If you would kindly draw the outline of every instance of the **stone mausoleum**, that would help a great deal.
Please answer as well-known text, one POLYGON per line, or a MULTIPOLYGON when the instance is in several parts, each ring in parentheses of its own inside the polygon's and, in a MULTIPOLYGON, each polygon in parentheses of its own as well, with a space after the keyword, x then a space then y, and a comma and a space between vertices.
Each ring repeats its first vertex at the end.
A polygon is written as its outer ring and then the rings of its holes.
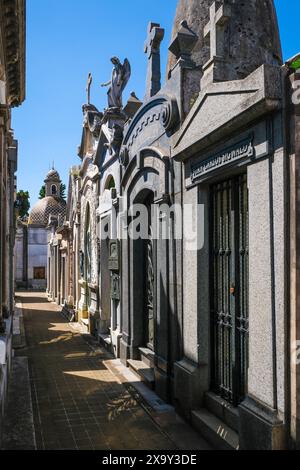
POLYGON ((300 372, 296 351, 300 339, 299 276, 299 169, 300 155, 299 112, 300 100, 296 92, 300 71, 295 67, 300 55, 283 63, 276 13, 273 0, 179 0, 175 19, 165 80, 161 84, 160 45, 164 37, 164 27, 154 22, 149 24, 144 50, 147 57, 146 95, 141 102, 133 92, 123 106, 122 94, 130 76, 130 61, 112 58, 113 70, 108 96, 108 107, 101 112, 91 103, 89 79, 87 102, 83 107, 83 124, 78 167, 70 176, 66 221, 52 231, 65 260, 58 265, 50 249, 49 264, 57 266, 52 283, 58 289, 54 297, 106 347, 164 400, 171 403, 218 449, 282 449, 300 447, 300 372), (148 212, 144 225, 138 222, 138 213, 130 210, 138 203, 148 212), (133 238, 129 227, 135 223, 146 236, 133 238))
POLYGON ((48 173, 45 179, 45 197, 39 200, 32 209, 29 215, 28 222, 18 221, 17 226, 15 249, 15 281, 17 287, 23 287, 31 289, 45 290, 47 286, 47 273, 48 231, 47 229, 50 219, 54 218, 59 221, 63 221, 66 213, 66 204, 64 200, 61 196, 61 181, 58 173, 55 169, 51 169, 48 173))

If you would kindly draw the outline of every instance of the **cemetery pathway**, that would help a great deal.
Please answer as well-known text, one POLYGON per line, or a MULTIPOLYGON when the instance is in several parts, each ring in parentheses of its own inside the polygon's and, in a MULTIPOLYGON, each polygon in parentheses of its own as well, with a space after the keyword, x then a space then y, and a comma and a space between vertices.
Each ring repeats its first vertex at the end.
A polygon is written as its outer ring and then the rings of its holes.
POLYGON ((24 318, 26 341, 25 349, 16 350, 15 356, 28 358, 29 372, 36 445, 37 449, 86 449, 122 450, 126 449, 169 450, 176 449, 176 445, 151 418, 145 410, 116 378, 105 365, 105 360, 112 358, 106 351, 100 348, 92 349, 81 334, 72 329, 59 312, 59 307, 47 301, 44 293, 17 293, 18 300, 22 303, 22 311, 24 318))

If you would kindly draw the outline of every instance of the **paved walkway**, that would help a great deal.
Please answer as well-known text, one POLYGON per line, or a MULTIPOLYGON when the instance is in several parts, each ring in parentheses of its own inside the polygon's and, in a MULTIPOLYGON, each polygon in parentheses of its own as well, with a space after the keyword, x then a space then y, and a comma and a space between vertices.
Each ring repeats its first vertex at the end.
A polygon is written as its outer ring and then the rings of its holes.
POLYGON ((104 361, 111 358, 108 353, 99 348, 94 352, 85 341, 81 334, 71 329, 59 313, 58 307, 47 302, 45 295, 38 293, 18 293, 18 297, 22 304, 26 336, 26 349, 17 351, 15 355, 28 357, 37 449, 100 449, 169 450, 176 449, 176 445, 151 418, 141 405, 128 392, 124 386, 116 381, 114 374, 105 367, 104 361))

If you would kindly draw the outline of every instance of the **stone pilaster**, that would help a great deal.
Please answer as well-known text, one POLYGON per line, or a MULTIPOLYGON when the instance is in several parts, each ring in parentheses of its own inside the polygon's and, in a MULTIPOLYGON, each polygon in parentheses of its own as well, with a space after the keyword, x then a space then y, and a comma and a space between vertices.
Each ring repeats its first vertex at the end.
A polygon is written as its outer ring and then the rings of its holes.
MULTIPOLYGON (((300 215, 300 183, 299 179, 300 169, 300 103, 296 104, 298 100, 294 103, 290 101, 288 109, 289 111, 288 127, 290 134, 289 138, 290 144, 290 249, 290 254, 291 258, 290 265, 290 367, 290 380, 291 388, 290 392, 291 412, 290 421, 291 419, 291 446, 299 449, 300 435, 300 367, 299 363, 300 337, 300 279, 299 275, 300 269, 300 242, 299 237, 300 215)), ((300 74, 293 74, 289 77, 288 84, 288 91, 287 95, 289 100, 294 95, 295 101, 297 88, 299 97, 299 87, 296 82, 300 78, 300 74)))

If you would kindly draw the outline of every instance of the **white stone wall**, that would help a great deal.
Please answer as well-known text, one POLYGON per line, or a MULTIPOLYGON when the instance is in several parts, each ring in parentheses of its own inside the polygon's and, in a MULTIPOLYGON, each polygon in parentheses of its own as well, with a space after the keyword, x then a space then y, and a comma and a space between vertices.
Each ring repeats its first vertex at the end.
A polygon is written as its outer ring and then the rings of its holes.
POLYGON ((32 285, 32 287, 46 287, 46 280, 34 280, 34 267, 44 267, 46 278, 47 276, 47 252, 48 248, 47 239, 47 231, 45 228, 31 227, 29 225, 28 232, 28 275, 29 285, 32 285))

